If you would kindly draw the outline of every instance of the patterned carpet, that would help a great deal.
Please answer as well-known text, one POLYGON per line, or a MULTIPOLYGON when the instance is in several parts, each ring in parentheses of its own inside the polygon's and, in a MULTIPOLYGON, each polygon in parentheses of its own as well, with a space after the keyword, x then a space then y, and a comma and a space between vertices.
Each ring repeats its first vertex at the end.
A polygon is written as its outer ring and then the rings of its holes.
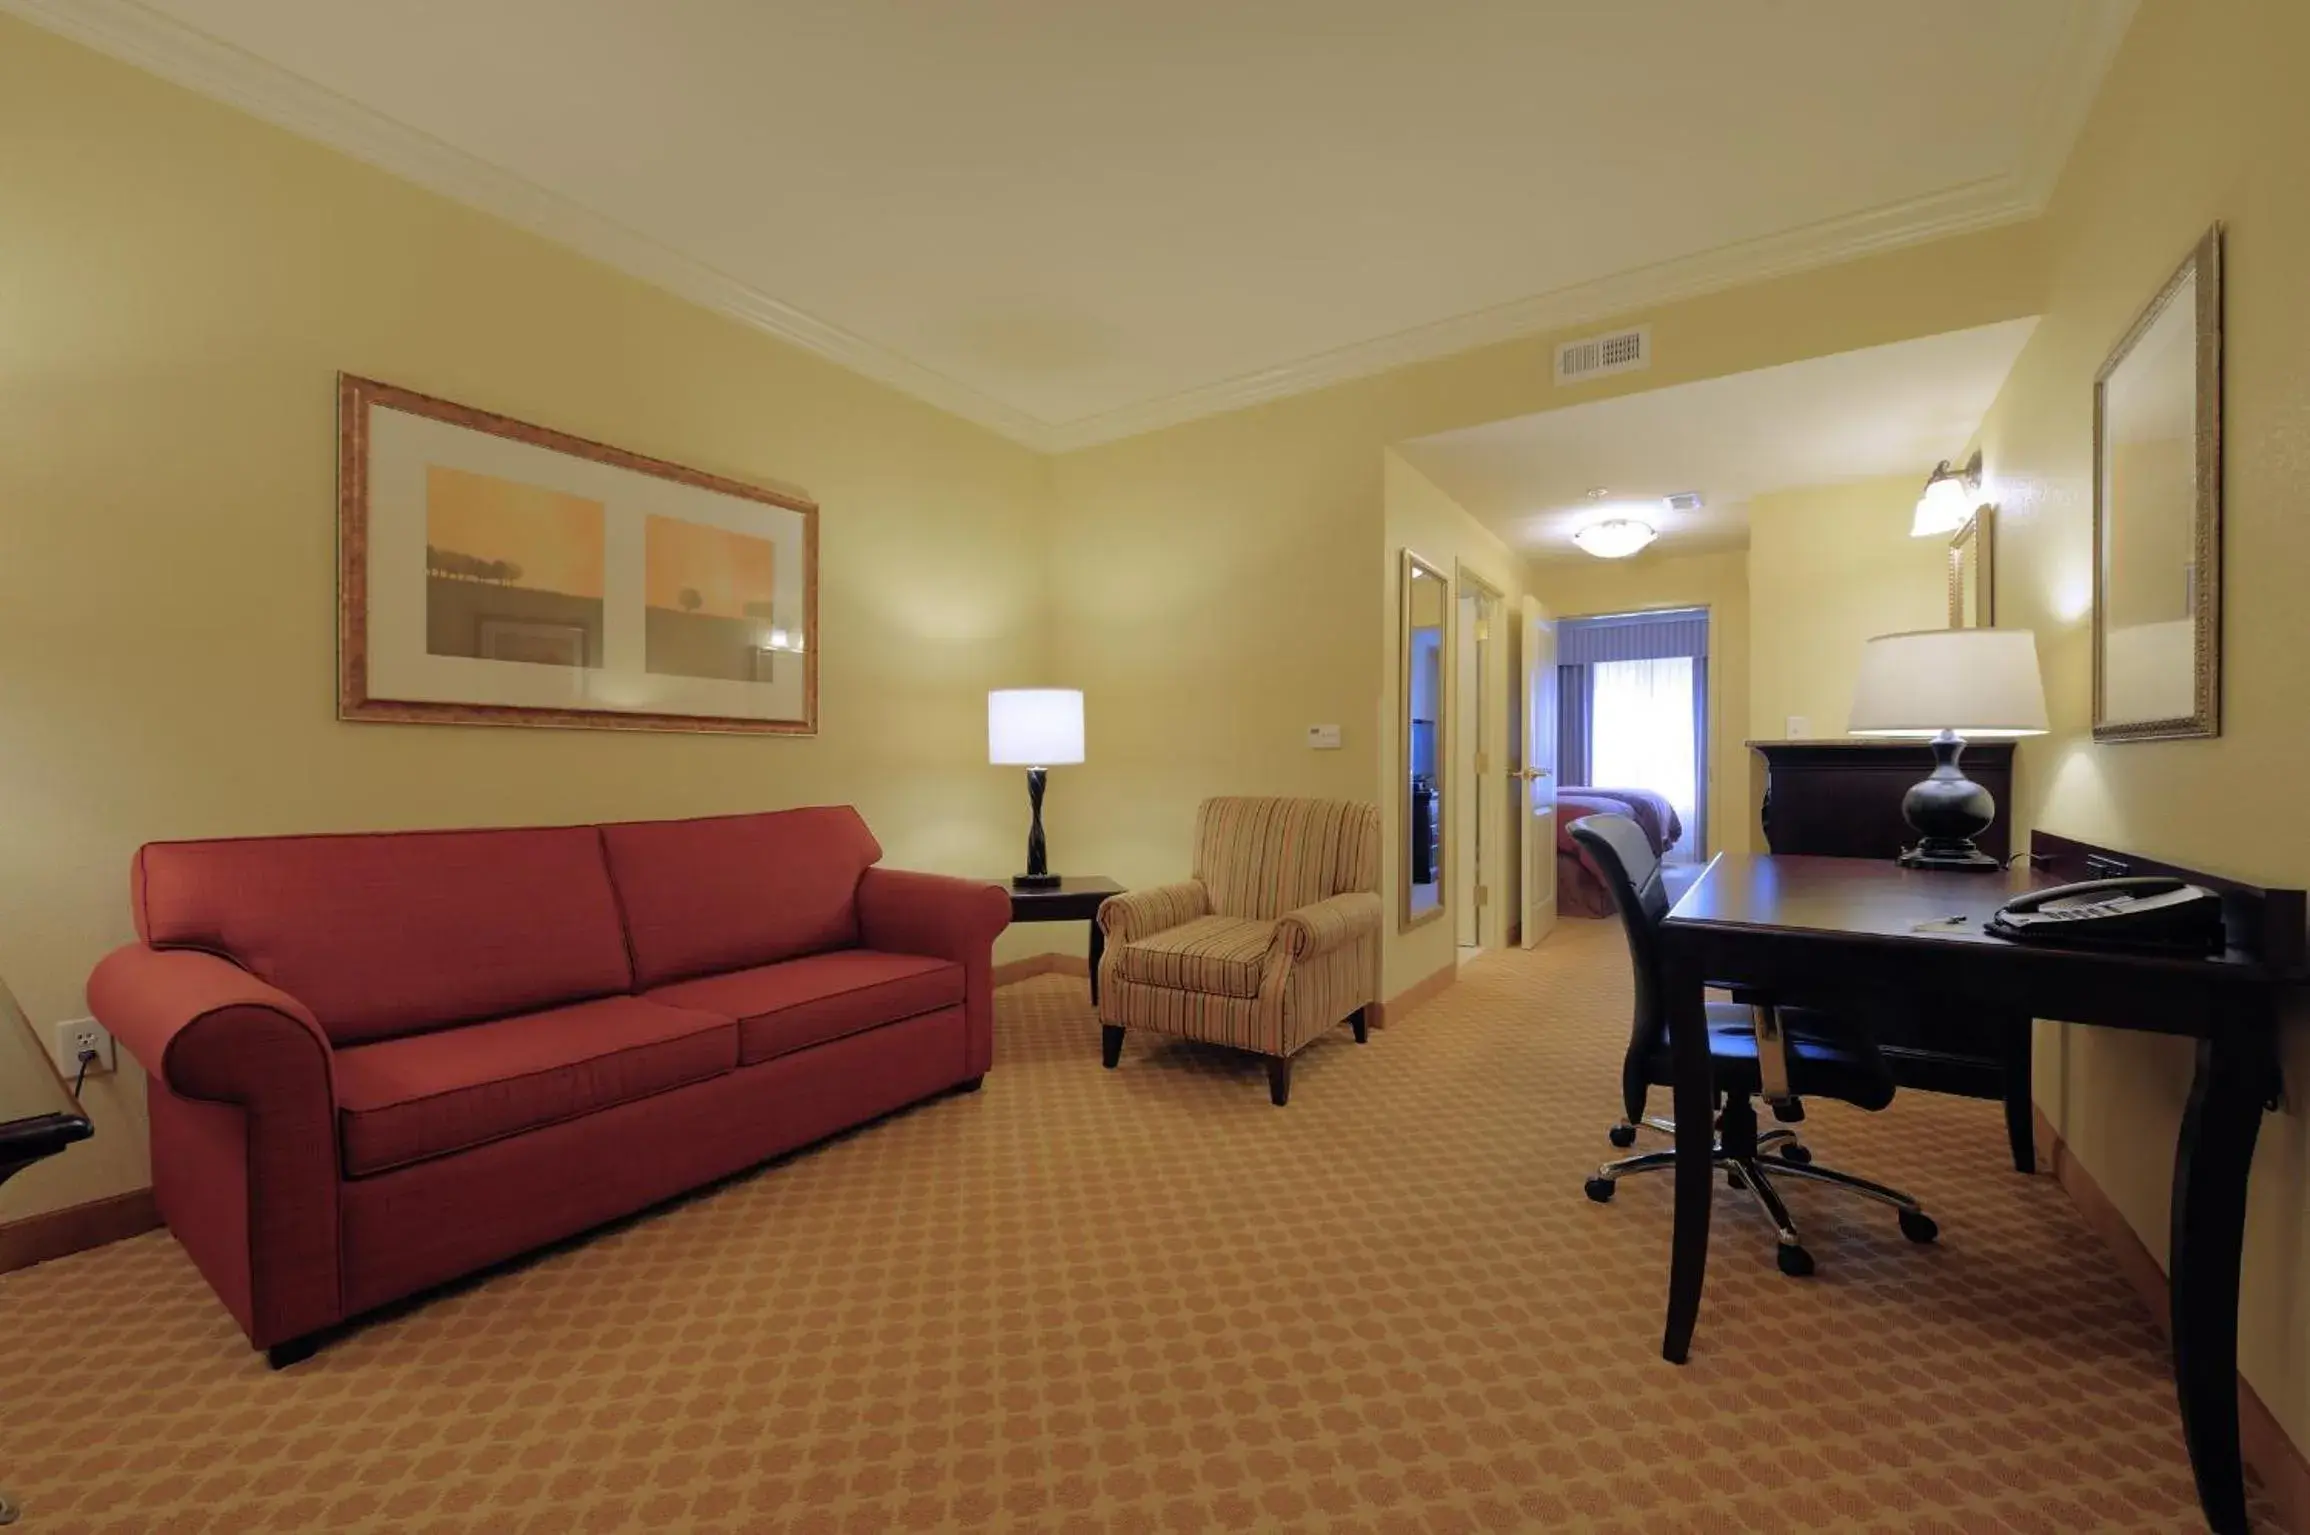
POLYGON ((1657 1358, 1671 1189, 1663 1176, 1634 1180, 1605 1208, 1580 1195, 1612 1117, 1629 982, 1615 926, 1570 922, 1538 952, 1481 959, 1451 991, 1358 1049, 1343 1030, 1303 1056, 1289 1109, 1271 1109, 1256 1062, 1140 1039, 1105 1073, 1081 982, 1046 976, 1003 993, 997 1067, 981 1094, 942 1100, 366 1328, 284 1375, 266 1371, 164 1232, 0 1279, 0 1479, 26 1504, 25 1531, 866 1531, 951 1528, 1045 1529, 2174 1531, 2200 1527, 2157 1330, 2053 1182, 2011 1173, 1995 1106, 1913 1094, 1875 1117, 1824 1105, 1807 1125, 1820 1157, 1919 1191, 1945 1230, 1938 1248, 1913 1248, 1875 1206, 1799 1185, 1790 1195, 1821 1273, 1807 1282, 1779 1276, 1766 1233, 1725 1189, 1695 1359, 1680 1371, 1657 1358))

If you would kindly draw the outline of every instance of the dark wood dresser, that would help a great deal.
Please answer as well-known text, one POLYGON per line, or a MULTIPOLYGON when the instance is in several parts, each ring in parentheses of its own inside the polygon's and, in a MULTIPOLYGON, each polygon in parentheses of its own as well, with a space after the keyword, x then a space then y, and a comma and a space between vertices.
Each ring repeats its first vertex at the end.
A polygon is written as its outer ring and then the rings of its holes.
MULTIPOLYGON (((1760 819, 1770 853, 1891 859, 1915 839, 1899 808, 1907 788, 1930 774, 1934 760, 1925 742, 1834 739, 1748 741, 1767 765, 1760 819)), ((1898 1083, 1905 1087, 1993 1099, 2002 1098, 2004 1035, 1996 1021, 1938 1017, 1910 1020, 1892 1015, 1871 1020, 1898 1083)), ((2001 861, 2010 855, 2009 809, 2011 804, 2015 745, 2011 740, 1968 743, 1960 763, 1968 776, 1988 790, 1999 805, 1999 816, 1977 845, 2001 861)))

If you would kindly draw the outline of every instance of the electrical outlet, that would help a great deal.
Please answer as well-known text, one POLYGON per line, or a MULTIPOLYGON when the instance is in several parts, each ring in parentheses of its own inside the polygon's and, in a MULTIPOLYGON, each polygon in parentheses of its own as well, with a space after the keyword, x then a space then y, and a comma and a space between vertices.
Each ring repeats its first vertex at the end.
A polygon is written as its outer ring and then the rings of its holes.
POLYGON ((1339 750, 1342 745, 1341 727, 1336 724, 1319 724, 1307 726, 1307 743, 1309 748, 1319 750, 1339 750))
POLYGON ((57 1065, 69 1084, 80 1071, 79 1056, 83 1050, 95 1050, 97 1058, 88 1068, 91 1075, 112 1071, 116 1064, 114 1041, 107 1030, 93 1018, 79 1018, 59 1022, 54 1025, 54 1053, 57 1065))

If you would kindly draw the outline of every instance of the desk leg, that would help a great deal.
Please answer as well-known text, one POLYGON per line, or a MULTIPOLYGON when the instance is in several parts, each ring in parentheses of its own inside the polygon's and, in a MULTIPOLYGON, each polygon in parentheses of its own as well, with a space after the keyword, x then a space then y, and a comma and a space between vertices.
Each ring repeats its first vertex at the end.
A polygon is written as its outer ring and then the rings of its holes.
POLYGON ((1103 931, 1095 916, 1089 924, 1088 957, 1090 1000, 1095 1011, 1099 1001, 1099 973, 1105 945, 1103 931))
POLYGON ((1715 1093, 1705 1006, 1705 977, 1700 967, 1678 953, 1675 945, 1664 945, 1664 994, 1673 1063, 1673 1102, 1676 1131, 1675 1198, 1670 1280, 1663 1356, 1672 1363, 1685 1363, 1697 1318, 1705 1274, 1715 1175, 1713 1164, 1715 1093))
POLYGON ((2033 1122, 2033 1056, 2034 1022, 2029 1016, 2007 1019, 2001 1031, 2003 1044, 2003 1108, 2011 1153, 2017 1173, 2032 1174, 2036 1171, 2033 1122))
POLYGON ((2181 1419, 2203 1510, 2214 1535, 2243 1535, 2248 1529, 2239 1440, 2236 1345, 2239 1275, 2249 1172, 2265 1100, 2273 1090, 2264 1046, 2226 1032, 2225 1038, 2198 1041, 2195 1072, 2178 1139, 2172 1200, 2170 1322, 2181 1419))

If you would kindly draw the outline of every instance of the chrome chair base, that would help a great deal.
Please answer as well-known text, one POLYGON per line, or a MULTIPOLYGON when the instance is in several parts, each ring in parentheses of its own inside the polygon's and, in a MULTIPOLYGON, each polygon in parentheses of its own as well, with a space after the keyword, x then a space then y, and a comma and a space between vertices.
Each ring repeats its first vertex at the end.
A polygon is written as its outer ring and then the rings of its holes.
MULTIPOLYGON (((1723 1171, 1730 1186, 1746 1189, 1777 1236, 1777 1263, 1784 1274, 1799 1278, 1814 1272, 1814 1260, 1804 1247, 1787 1208, 1771 1179, 1786 1176, 1846 1189, 1895 1209, 1903 1235, 1924 1244, 1938 1238, 1938 1226, 1911 1195, 1874 1181, 1812 1163, 1810 1150, 1802 1145, 1794 1131, 1776 1128, 1755 1134, 1755 1153, 1729 1151, 1720 1137, 1712 1149, 1712 1164, 1723 1171)), ((1586 1196, 1599 1204, 1611 1200, 1619 1178, 1673 1167, 1677 1156, 1673 1149, 1640 1153, 1601 1165, 1585 1184, 1586 1196)), ((1636 1127, 1624 1121, 1609 1132, 1614 1145, 1625 1145, 1624 1131, 1632 1142, 1636 1127)), ((1673 1124, 1647 1116, 1641 1127, 1673 1134, 1673 1124)))

